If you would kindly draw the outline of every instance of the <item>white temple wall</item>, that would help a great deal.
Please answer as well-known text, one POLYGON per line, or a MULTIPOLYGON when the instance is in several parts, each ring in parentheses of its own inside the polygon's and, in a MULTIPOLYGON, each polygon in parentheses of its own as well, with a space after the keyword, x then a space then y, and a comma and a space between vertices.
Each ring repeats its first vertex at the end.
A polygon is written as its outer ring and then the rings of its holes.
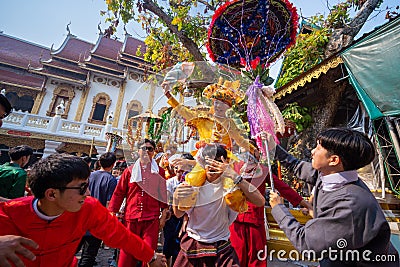
MULTIPOLYGON (((74 97, 72 100, 69 112, 68 111, 68 115, 67 120, 75 120, 75 116, 78 110, 80 101, 81 99, 82 94, 82 90, 76 89, 74 89, 75 96, 74 97)), ((86 122, 88 121, 84 121, 82 122, 86 122)))
POLYGON ((46 116, 46 112, 48 111, 50 104, 52 100, 54 90, 56 87, 56 85, 50 83, 51 79, 48 79, 45 86, 46 90, 46 93, 43 99, 41 106, 40 106, 38 115, 42 116, 46 116))

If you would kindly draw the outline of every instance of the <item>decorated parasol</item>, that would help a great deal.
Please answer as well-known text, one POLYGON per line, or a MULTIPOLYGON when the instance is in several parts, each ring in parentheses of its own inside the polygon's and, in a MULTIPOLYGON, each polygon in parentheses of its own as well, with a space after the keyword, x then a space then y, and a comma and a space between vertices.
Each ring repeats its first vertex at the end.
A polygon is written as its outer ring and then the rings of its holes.
POLYGON ((211 59, 216 62, 238 68, 244 67, 244 73, 254 79, 254 83, 250 85, 246 93, 248 98, 247 115, 252 137, 256 139, 258 146, 263 153, 268 165, 272 190, 274 190, 270 159, 270 152, 279 142, 275 134, 284 131, 284 121, 281 113, 272 100, 273 89, 265 86, 270 84, 274 81, 269 75, 269 67, 290 45, 294 44, 297 31, 298 17, 295 8, 286 0, 233 0, 227 2, 216 10, 209 28, 207 48, 211 59))
POLYGON ((293 44, 297 33, 298 17, 295 9, 290 2, 283 0, 234 0, 227 2, 214 13, 208 33, 208 41, 207 48, 211 59, 215 62, 228 65, 237 68, 243 66, 249 69, 255 69, 257 65, 268 67, 268 65, 277 59, 289 46, 293 44))
POLYGON ((147 111, 143 113, 133 117, 133 118, 141 120, 144 122, 150 121, 148 120, 155 118, 153 119, 160 120, 161 122, 162 118, 161 117, 153 113, 149 110, 147 110, 147 111))
POLYGON ((157 131, 162 119, 161 117, 155 114, 150 110, 147 110, 147 111, 141 114, 131 117, 128 121, 127 141, 133 151, 134 147, 135 149, 135 143, 141 138, 142 134, 143 124, 145 124, 145 138, 148 138, 148 134, 151 120, 155 120, 156 124, 153 126, 157 129, 152 129, 153 131, 157 131), (134 133, 134 128, 135 123, 137 125, 136 129, 136 133, 134 133))
POLYGON ((107 145, 106 151, 109 152, 115 152, 116 148, 120 145, 123 139, 122 136, 119 135, 114 133, 108 132, 104 135, 106 135, 107 145))

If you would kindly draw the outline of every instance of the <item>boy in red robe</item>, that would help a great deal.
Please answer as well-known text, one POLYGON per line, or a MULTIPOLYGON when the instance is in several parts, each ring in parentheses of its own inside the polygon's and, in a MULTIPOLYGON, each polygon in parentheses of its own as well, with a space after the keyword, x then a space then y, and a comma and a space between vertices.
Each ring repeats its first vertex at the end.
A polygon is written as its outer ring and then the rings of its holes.
MULTIPOLYGON (((12 250, 5 255, 0 255, 0 265, 6 266, 5 262, 10 260, 18 266, 77 266, 77 261, 74 255, 77 247, 83 235, 89 230, 96 237, 103 240, 110 246, 124 249, 143 262, 148 262, 150 266, 165 266, 166 262, 165 258, 162 254, 158 254, 136 235, 127 230, 122 224, 103 207, 99 201, 89 196, 88 181, 90 170, 87 164, 79 157, 63 154, 54 154, 35 163, 29 175, 29 184, 34 196, 16 199, 6 202, 0 203, 0 236, 9 235, 16 235, 33 240, 38 246, 31 249, 36 258, 32 261, 25 258, 16 258, 17 253, 13 255, 12 250)), ((0 248, 2 243, 6 239, 0 239, 0 248)))

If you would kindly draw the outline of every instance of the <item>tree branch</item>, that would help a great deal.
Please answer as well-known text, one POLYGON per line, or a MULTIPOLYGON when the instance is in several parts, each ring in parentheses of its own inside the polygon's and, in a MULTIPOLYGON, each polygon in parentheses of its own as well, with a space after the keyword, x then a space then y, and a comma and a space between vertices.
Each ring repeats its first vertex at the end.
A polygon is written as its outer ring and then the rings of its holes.
POLYGON ((148 10, 156 15, 163 21, 164 21, 169 30, 171 30, 188 50, 193 56, 195 61, 203 61, 205 60, 203 56, 198 48, 197 44, 190 39, 184 32, 178 30, 178 27, 172 24, 172 18, 167 14, 158 6, 152 1, 150 0, 144 0, 143 3, 143 8, 147 10, 148 10))
POLYGON ((198 0, 198 2, 206 6, 208 10, 215 11, 216 9, 206 1, 202 0, 198 0))
POLYGON ((325 58, 326 58, 336 53, 342 49, 350 44, 354 39, 354 38, 359 32, 364 24, 367 20, 370 15, 377 7, 380 1, 381 0, 366 0, 364 4, 361 7, 358 13, 354 17, 351 21, 342 28, 335 29, 331 35, 331 36, 325 50, 325 58))

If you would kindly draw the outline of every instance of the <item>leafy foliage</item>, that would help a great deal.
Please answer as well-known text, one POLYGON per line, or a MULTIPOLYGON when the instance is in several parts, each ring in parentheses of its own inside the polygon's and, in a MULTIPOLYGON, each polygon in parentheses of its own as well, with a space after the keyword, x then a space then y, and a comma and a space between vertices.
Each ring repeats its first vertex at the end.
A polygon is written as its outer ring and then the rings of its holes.
POLYGON ((301 132, 305 129, 310 126, 312 122, 312 118, 310 114, 309 115, 309 110, 308 108, 299 106, 297 102, 293 102, 293 103, 288 104, 282 112, 282 116, 286 119, 290 120, 296 124, 296 131, 300 133, 301 132))
POLYGON ((224 2, 223 0, 210 1, 210 4, 204 1, 190 0, 171 0, 167 2, 161 2, 149 0, 106 0, 109 9, 114 15, 108 20, 113 21, 120 19, 125 23, 133 19, 139 22, 148 35, 145 40, 147 49, 144 55, 144 59, 154 64, 154 70, 158 71, 174 65, 180 61, 193 61, 193 57, 175 33, 170 30, 171 26, 176 27, 178 32, 180 32, 192 40, 203 53, 205 59, 205 49, 203 49, 207 36, 207 28, 210 22, 213 12, 217 6, 224 2), (148 6, 152 6, 159 11, 154 17, 154 12, 147 10, 148 6), (160 14, 165 15, 160 18, 160 14))
POLYGON ((319 63, 324 59, 324 52, 325 46, 328 42, 329 38, 329 33, 328 29, 324 28, 320 29, 313 30, 311 34, 300 34, 297 39, 296 45, 288 49, 288 50, 285 54, 285 59, 282 65, 281 75, 275 85, 276 89, 283 86, 298 76, 307 71, 319 63))
MULTIPOLYGON (((285 54, 285 59, 282 65, 281 74, 275 85, 276 88, 282 87, 289 82, 303 73, 307 71, 325 59, 325 48, 334 29, 342 28, 351 21, 349 13, 352 8, 358 10, 367 0, 347 0, 333 6, 329 14, 325 19, 323 15, 312 16, 308 23, 314 26, 311 33, 298 35, 295 46, 291 47, 285 54)), ((381 0, 377 7, 383 2, 381 0)))

